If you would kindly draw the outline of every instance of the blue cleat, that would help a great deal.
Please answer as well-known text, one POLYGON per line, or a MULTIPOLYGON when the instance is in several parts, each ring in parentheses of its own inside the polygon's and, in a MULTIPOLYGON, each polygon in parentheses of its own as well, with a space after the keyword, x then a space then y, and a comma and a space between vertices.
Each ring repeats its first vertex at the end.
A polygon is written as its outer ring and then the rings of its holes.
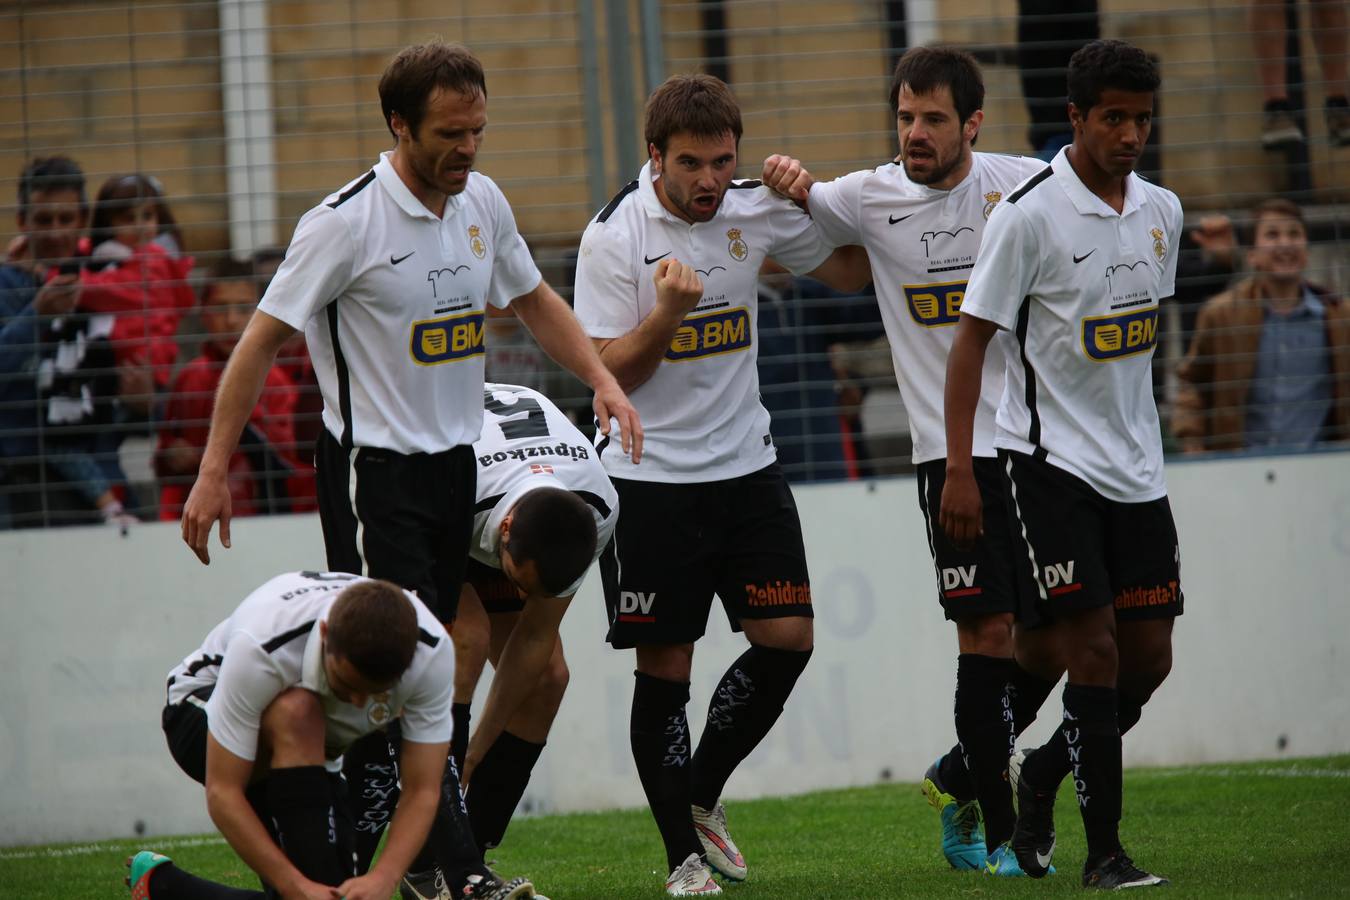
POLYGON ((152 871, 160 865, 171 861, 169 857, 150 851, 142 850, 126 860, 125 864, 129 869, 129 874, 125 882, 130 888, 132 900, 150 900, 150 878, 152 871))
MULTIPOLYGON (((1010 846, 1010 842, 1004 842, 989 855, 984 864, 984 871, 986 875, 1005 877, 1027 877, 1026 873, 1021 867, 1010 846)), ((1048 874, 1055 874, 1055 869, 1052 864, 1048 869, 1048 874)))
POLYGON ((949 864, 955 869, 974 870, 982 868, 988 856, 978 803, 974 800, 962 803, 944 789, 939 780, 938 769, 940 760, 928 768, 922 784, 922 790, 930 805, 939 812, 942 824, 942 851, 949 864))

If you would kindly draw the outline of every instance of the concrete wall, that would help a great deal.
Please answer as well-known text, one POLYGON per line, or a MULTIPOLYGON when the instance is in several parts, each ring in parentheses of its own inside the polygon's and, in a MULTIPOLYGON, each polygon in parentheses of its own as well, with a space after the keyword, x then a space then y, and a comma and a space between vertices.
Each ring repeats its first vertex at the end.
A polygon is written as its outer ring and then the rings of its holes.
MULTIPOLYGON (((176 525, 148 524, 127 533, 97 528, 0 534, 0 660, 0 845, 129 835, 140 821, 150 834, 210 830, 199 790, 171 762, 158 726, 165 674, 253 587, 275 572, 324 564, 318 524, 312 516, 237 521, 232 551, 215 550, 212 566, 203 569, 180 542, 176 525)), ((1176 629, 1176 668, 1125 745, 1128 765, 1175 764, 1345 752, 1350 746, 1350 485, 1350 454, 1323 455, 1173 464, 1168 473, 1181 539, 1188 610, 1176 629)), ((911 781, 954 740, 950 716, 956 642, 940 616, 912 479, 802 487, 798 493, 817 598, 818 650, 776 729, 731 781, 729 796, 744 797, 868 783, 889 777, 911 781)), ((576 600, 563 628, 574 678, 526 804, 537 810, 595 809, 642 803, 626 739, 632 658, 606 649, 598 579, 590 579, 576 600)), ((716 612, 708 635, 699 645, 690 720, 700 723, 716 677, 743 646, 716 612)), ((1039 734, 1057 718, 1057 698, 1036 725, 1039 734)))

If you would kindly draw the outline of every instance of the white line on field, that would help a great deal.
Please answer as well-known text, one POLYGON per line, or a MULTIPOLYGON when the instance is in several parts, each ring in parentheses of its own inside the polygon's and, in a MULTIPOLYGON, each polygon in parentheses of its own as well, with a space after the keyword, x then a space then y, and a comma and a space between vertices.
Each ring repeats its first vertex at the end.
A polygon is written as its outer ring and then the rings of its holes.
MULTIPOLYGON (((130 838, 118 841, 100 842, 57 848, 10 851, 0 851, 0 861, 42 858, 55 858, 88 855, 117 851, 135 840, 130 838)), ((203 836, 178 838, 154 839, 145 843, 154 847, 158 851, 181 848, 225 844, 224 838, 217 836, 203 836)))
POLYGON ((1223 777, 1261 776, 1266 777, 1327 779, 1350 779, 1350 769, 1270 768, 1243 768, 1209 767, 1202 766, 1189 768, 1163 769, 1139 771, 1141 775, 1165 777, 1188 777, 1192 776, 1223 777))

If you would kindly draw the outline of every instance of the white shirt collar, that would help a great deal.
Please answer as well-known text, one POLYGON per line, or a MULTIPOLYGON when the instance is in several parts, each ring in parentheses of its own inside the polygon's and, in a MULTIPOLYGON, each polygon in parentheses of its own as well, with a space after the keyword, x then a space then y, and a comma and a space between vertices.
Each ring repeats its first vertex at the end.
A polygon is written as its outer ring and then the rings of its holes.
POLYGON ((1085 185, 1074 170, 1068 158, 1069 144, 1059 150, 1051 163, 1055 177, 1079 213, 1085 215, 1093 214, 1109 218, 1123 218, 1142 207, 1143 181, 1134 171, 1126 176, 1123 210, 1119 214, 1108 204, 1085 185))
POLYGON ((316 620, 307 639, 302 661, 300 686, 323 697, 331 696, 326 671, 323 664, 323 640, 321 634, 321 620, 316 620))
POLYGON ((377 180, 399 207, 410 216, 435 221, 443 221, 451 219, 466 202, 464 192, 448 196, 443 218, 439 219, 417 199, 394 168, 391 161, 393 151, 383 151, 374 169, 377 180))

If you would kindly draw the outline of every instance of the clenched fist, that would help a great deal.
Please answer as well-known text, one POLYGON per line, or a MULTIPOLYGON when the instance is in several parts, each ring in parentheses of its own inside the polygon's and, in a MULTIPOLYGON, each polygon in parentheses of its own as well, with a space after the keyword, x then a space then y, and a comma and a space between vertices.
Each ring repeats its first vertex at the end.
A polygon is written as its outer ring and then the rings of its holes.
POLYGON ((658 263, 653 279, 656 287, 657 303, 679 313, 681 318, 696 307, 703 295, 703 284, 693 267, 685 264, 672 257, 667 257, 658 263))

